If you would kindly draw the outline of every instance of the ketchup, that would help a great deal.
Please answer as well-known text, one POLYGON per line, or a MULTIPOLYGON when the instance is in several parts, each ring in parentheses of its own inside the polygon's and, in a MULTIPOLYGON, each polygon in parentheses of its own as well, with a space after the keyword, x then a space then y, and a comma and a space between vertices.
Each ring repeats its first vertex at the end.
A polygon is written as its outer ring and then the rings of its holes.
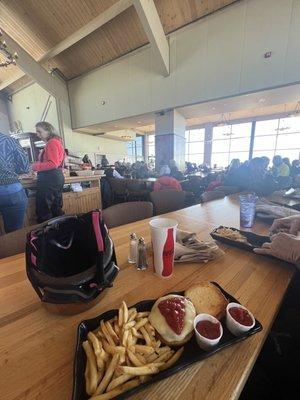
POLYGON ((182 331, 184 326, 185 308, 185 299, 178 297, 174 297, 161 301, 158 305, 159 310, 166 320, 167 323, 174 332, 178 335, 180 335, 182 331))
POLYGON ((229 309, 229 312, 233 319, 235 320, 242 325, 246 326, 250 326, 253 324, 253 320, 251 316, 248 311, 239 307, 233 307, 229 309))
POLYGON ((215 339, 219 338, 221 333, 220 324, 219 322, 215 323, 212 322, 208 320, 202 320, 204 321, 199 321, 196 326, 196 328, 199 333, 199 334, 208 339, 215 339))

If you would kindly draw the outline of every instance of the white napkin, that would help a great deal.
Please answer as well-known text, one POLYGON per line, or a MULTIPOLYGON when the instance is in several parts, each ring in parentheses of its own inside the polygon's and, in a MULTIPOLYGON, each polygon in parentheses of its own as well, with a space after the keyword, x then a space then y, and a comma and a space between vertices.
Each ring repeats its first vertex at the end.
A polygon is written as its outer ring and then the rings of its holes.
POLYGON ((206 262, 217 258, 224 254, 224 253, 213 240, 206 241, 202 241, 197 238, 197 234, 195 233, 186 232, 181 230, 177 230, 176 238, 175 251, 175 262, 206 262))

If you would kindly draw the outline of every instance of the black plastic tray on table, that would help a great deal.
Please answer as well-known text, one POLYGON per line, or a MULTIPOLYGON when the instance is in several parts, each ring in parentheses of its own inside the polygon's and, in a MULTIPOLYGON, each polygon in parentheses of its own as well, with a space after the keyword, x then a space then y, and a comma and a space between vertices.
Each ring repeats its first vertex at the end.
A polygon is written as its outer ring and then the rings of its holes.
POLYGON ((259 247, 260 247, 266 242, 270 242, 270 238, 269 236, 259 235, 254 233, 241 230, 235 228, 231 228, 222 226, 219 226, 219 227, 213 230, 210 234, 212 238, 219 241, 232 246, 252 252, 254 248, 259 247), (236 231, 240 233, 247 238, 248 243, 240 242, 217 234, 217 231, 222 228, 228 228, 232 230, 236 231))
MULTIPOLYGON (((225 317, 221 321, 224 333, 218 345, 211 350, 206 352, 200 349, 197 343, 194 335, 189 342, 185 344, 183 353, 179 360, 171 367, 152 376, 152 379, 116 397, 116 399, 124 399, 133 394, 156 382, 168 377, 196 362, 200 361, 216 353, 225 348, 241 341, 262 330, 262 326, 259 321, 255 320, 255 326, 243 335, 237 337, 231 334, 227 328, 225 322, 225 317)), ((83 341, 87 339, 88 332, 94 330, 99 327, 101 320, 109 320, 118 314, 118 310, 114 309, 106 312, 92 319, 82 321, 78 326, 77 337, 77 341, 74 364, 74 379, 72 400, 86 400, 90 398, 85 391, 85 381, 84 374, 86 362, 86 356, 82 346, 83 341)), ((145 300, 133 305, 139 312, 146 311, 150 311, 156 299, 151 300, 145 300)), ((212 282, 221 290, 229 302, 235 302, 240 303, 236 299, 220 287, 216 282, 212 282)), ((183 295, 185 292, 171 292, 174 294, 183 295)))

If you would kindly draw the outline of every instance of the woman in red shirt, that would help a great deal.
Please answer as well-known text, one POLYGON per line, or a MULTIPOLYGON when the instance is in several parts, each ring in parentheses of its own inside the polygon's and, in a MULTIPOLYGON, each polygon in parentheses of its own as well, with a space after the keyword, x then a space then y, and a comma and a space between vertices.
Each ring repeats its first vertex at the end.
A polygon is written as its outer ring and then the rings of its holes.
POLYGON ((44 121, 36 123, 36 133, 40 139, 46 142, 46 145, 40 154, 38 163, 37 161, 32 165, 32 169, 37 172, 37 183, 36 206, 37 220, 39 224, 50 219, 64 214, 62 209, 63 203, 62 196, 64 181, 64 176, 62 170, 64 162, 65 153, 61 138, 55 134, 54 127, 49 123, 44 121))
POLYGON ((160 171, 159 176, 154 184, 154 188, 153 189, 154 191, 167 190, 175 190, 182 191, 182 189, 181 185, 178 180, 170 176, 170 169, 167 165, 163 165, 165 166, 162 166, 160 171))

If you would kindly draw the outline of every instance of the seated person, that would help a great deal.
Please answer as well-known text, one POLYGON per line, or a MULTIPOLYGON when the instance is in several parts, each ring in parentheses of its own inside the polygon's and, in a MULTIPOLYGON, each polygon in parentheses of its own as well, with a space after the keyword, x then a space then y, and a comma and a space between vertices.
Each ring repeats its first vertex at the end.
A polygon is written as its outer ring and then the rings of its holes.
POLYGON ((253 191, 260 195, 264 195, 269 194, 273 192, 277 189, 277 184, 272 175, 266 171, 266 161, 262 158, 256 157, 251 159, 248 164, 244 164, 242 165, 230 175, 230 178, 226 179, 224 184, 230 186, 235 186, 242 190, 246 190, 253 191))
POLYGON ((88 155, 89 154, 85 154, 85 155, 82 160, 82 161, 86 166, 91 168, 92 170, 93 166, 93 165, 88 155))
POLYGON ((170 169, 167 165, 163 165, 165 166, 162 166, 159 173, 159 177, 155 183, 154 184, 154 191, 165 190, 177 190, 181 191, 183 189, 182 188, 179 182, 174 178, 170 176, 170 169))
POLYGON ((272 172, 275 179, 281 177, 289 177, 290 173, 290 170, 288 165, 284 163, 281 157, 282 156, 277 155, 273 157, 273 163, 272 172))
POLYGON ((291 175, 292 177, 296 177, 296 176, 300 175, 300 160, 295 160, 292 162, 291 171, 291 175))
POLYGON ((186 169, 185 174, 191 174, 195 172, 195 168, 193 164, 190 162, 186 162, 185 165, 186 165, 186 169))
POLYGON ((279 155, 277 155, 273 157, 273 165, 272 169, 273 175, 275 179, 278 183, 279 189, 285 189, 289 187, 291 185, 290 170, 289 166, 287 165, 279 155))
POLYGON ((232 160, 225 174, 224 179, 225 180, 224 182, 226 186, 226 181, 230 181, 232 175, 233 177, 235 173, 241 166, 241 164, 239 159, 232 159, 232 160))
POLYGON ((217 187, 222 186, 223 182, 223 173, 219 173, 215 174, 211 174, 209 178, 210 183, 208 185, 205 191, 207 192, 215 190, 217 187))
POLYGON ((118 171, 116 169, 108 168, 107 170, 106 168, 105 174, 106 178, 111 179, 111 178, 120 179, 124 179, 124 177, 120 175, 118 171))
POLYGON ((291 160, 287 157, 283 158, 282 157, 283 164, 284 162, 287 166, 288 164, 288 166, 291 171, 291 166, 292 168, 290 161, 291 160))
POLYGON ((106 156, 107 155, 103 155, 103 156, 101 160, 101 166, 103 167, 107 167, 109 164, 109 162, 106 156))
POLYGON ((171 176, 176 179, 180 181, 180 180, 184 180, 184 176, 183 174, 178 168, 175 160, 170 160, 169 163, 170 172, 170 176, 171 176))

